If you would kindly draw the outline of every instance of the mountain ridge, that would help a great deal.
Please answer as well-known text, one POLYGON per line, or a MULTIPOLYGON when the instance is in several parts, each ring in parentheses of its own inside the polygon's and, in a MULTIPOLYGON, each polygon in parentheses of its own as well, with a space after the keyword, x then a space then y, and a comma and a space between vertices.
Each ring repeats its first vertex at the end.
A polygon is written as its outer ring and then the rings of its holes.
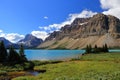
POLYGON ((15 49, 16 48, 19 48, 19 45, 23 44, 25 48, 35 48, 40 44, 44 41, 43 40, 36 37, 31 34, 27 34, 24 39, 22 39, 19 41, 15 43, 13 43, 3 37, 0 37, 0 41, 3 41, 5 45, 6 48, 9 48, 10 45, 13 45, 15 49))
POLYGON ((5 47, 10 47, 8 46, 12 45, 12 42, 11 42, 3 37, 0 37, 0 41, 3 41, 5 43, 5 47))
POLYGON ((55 48, 72 49, 81 49, 86 47, 86 45, 92 44, 92 46, 96 45, 101 46, 105 44, 108 44, 109 47, 118 47, 120 44, 120 20, 117 18, 111 15, 97 14, 92 17, 88 18, 76 18, 70 25, 66 25, 59 30, 61 31, 55 31, 48 36, 45 41, 45 42, 38 46, 38 48, 57 49, 55 48))
POLYGON ((18 44, 22 44, 27 48, 35 48, 43 42, 43 40, 36 37, 31 34, 27 34, 24 39, 21 40, 16 43, 18 44))

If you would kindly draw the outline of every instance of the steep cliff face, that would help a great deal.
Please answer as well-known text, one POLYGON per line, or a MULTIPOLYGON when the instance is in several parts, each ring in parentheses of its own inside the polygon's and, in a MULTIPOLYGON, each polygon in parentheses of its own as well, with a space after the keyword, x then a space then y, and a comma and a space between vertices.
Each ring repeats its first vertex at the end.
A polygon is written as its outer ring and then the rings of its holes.
POLYGON ((120 21, 119 19, 115 17, 110 15, 98 14, 90 18, 76 18, 73 22, 72 24, 68 25, 66 25, 59 30, 61 31, 54 31, 54 32, 50 34, 50 36, 46 38, 45 42, 41 45, 39 47, 56 48, 61 47, 71 49, 79 48, 83 48, 88 44, 95 44, 93 45, 98 44, 96 45, 100 46, 106 43, 110 46, 112 47, 116 46, 120 46, 118 44, 119 44, 120 32, 120 21), (49 43, 54 43, 52 44, 45 44, 49 42, 49 43), (117 43, 116 42, 117 40, 117 43))

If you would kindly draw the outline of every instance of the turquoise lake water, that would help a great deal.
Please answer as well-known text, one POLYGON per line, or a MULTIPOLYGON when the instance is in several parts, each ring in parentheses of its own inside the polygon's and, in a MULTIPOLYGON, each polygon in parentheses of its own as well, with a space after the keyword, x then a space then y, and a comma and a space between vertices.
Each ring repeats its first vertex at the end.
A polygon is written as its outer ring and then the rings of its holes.
POLYGON ((25 54, 29 61, 30 60, 60 60, 65 59, 76 58, 81 55, 81 54, 85 52, 84 50, 25 50, 25 54))
MULTIPOLYGON (((25 50, 25 54, 28 60, 63 60, 61 59, 65 60, 64 59, 76 58, 81 55, 81 54, 85 52, 85 50, 25 50)), ((120 50, 118 49, 114 50, 109 50, 109 52, 120 52, 120 50)))
POLYGON ((114 50, 109 50, 109 52, 120 52, 120 49, 112 49, 114 50))

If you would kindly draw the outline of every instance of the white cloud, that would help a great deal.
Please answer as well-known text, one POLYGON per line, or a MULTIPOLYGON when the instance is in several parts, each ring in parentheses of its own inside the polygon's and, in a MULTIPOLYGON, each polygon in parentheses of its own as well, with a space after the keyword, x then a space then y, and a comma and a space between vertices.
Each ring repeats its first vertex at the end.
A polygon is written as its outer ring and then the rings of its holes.
POLYGON ((48 19, 48 17, 46 16, 44 16, 44 19, 48 19))
POLYGON ((102 9, 105 9, 105 11, 103 11, 104 14, 113 15, 119 18, 120 18, 120 0, 100 0, 101 5, 102 9))
POLYGON ((31 33, 32 35, 38 37, 36 38, 40 38, 44 40, 45 40, 46 37, 48 37, 48 33, 44 31, 32 31, 31 33))
POLYGON ((55 30, 58 30, 62 27, 68 24, 71 24, 74 20, 76 18, 86 18, 91 17, 96 14, 98 13, 96 12, 89 11, 87 10, 83 10, 81 13, 69 14, 69 16, 66 21, 63 22, 59 24, 52 24, 47 26, 43 26, 41 27, 40 25, 39 29, 42 30, 49 32, 51 32, 55 30))
POLYGON ((84 10, 80 13, 73 14, 69 14, 68 22, 69 20, 71 24, 71 21, 72 23, 74 19, 77 18, 86 18, 91 17, 96 14, 97 14, 97 12, 87 11, 89 10, 84 10))
POLYGON ((3 37, 10 41, 10 42, 15 43, 24 38, 24 35, 21 35, 17 33, 4 33, 3 30, 0 34, 0 37, 3 37))
POLYGON ((120 7, 119 4, 120 6, 120 0, 100 0, 101 6, 103 9, 110 9, 118 7, 120 7))
MULTIPOLYGON (((45 38, 49 36, 48 33, 50 33, 54 31, 58 31, 59 29, 67 24, 71 24, 74 20, 76 18, 84 18, 91 17, 97 13, 95 12, 90 11, 86 10, 83 10, 81 13, 69 14, 69 16, 66 20, 66 21, 63 22, 58 24, 52 24, 47 26, 39 27, 40 31, 33 31, 30 33, 38 38, 42 38, 41 39, 45 40, 45 38)), ((15 43, 24 38, 26 36, 15 33, 4 33, 1 29, 0 31, 0 37, 4 37, 10 41, 14 43, 15 43)), ((47 15, 46 17, 45 15, 44 19, 48 19, 47 15)))
POLYGON ((22 35, 21 35, 17 33, 9 33, 11 34, 6 34, 5 38, 9 40, 14 43, 15 43, 24 38, 26 36, 22 35))
POLYGON ((1 33, 4 31, 0 30, 0 34, 1 33))

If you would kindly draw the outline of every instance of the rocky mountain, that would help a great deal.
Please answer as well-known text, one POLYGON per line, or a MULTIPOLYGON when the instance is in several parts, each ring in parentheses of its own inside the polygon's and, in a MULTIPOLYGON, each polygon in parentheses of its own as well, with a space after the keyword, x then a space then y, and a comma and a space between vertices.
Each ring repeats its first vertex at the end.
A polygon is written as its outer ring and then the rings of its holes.
POLYGON ((35 48, 36 47, 43 42, 43 40, 36 37, 31 34, 27 34, 24 39, 20 40, 17 44, 21 44, 22 43, 25 47, 26 48, 35 48))
POLYGON ((113 16, 109 15, 99 14, 97 14, 92 17, 88 18, 76 18, 70 25, 66 25, 61 28, 60 31, 54 31, 54 32, 50 34, 50 36, 46 38, 45 42, 38 46, 38 48, 42 48, 53 49, 57 48, 64 49, 64 48, 67 49, 79 49, 84 48, 87 46, 85 45, 91 44, 92 46, 96 45, 101 46, 106 43, 110 47, 120 47, 120 20, 117 18, 113 16))
POLYGON ((7 48, 11 45, 13 44, 8 40, 3 37, 0 37, 0 41, 3 41, 5 45, 6 48, 7 46, 7 48))
POLYGON ((9 48, 11 45, 15 47, 13 48, 19 48, 19 44, 13 43, 3 37, 0 37, 0 41, 3 41, 6 48, 9 48))

